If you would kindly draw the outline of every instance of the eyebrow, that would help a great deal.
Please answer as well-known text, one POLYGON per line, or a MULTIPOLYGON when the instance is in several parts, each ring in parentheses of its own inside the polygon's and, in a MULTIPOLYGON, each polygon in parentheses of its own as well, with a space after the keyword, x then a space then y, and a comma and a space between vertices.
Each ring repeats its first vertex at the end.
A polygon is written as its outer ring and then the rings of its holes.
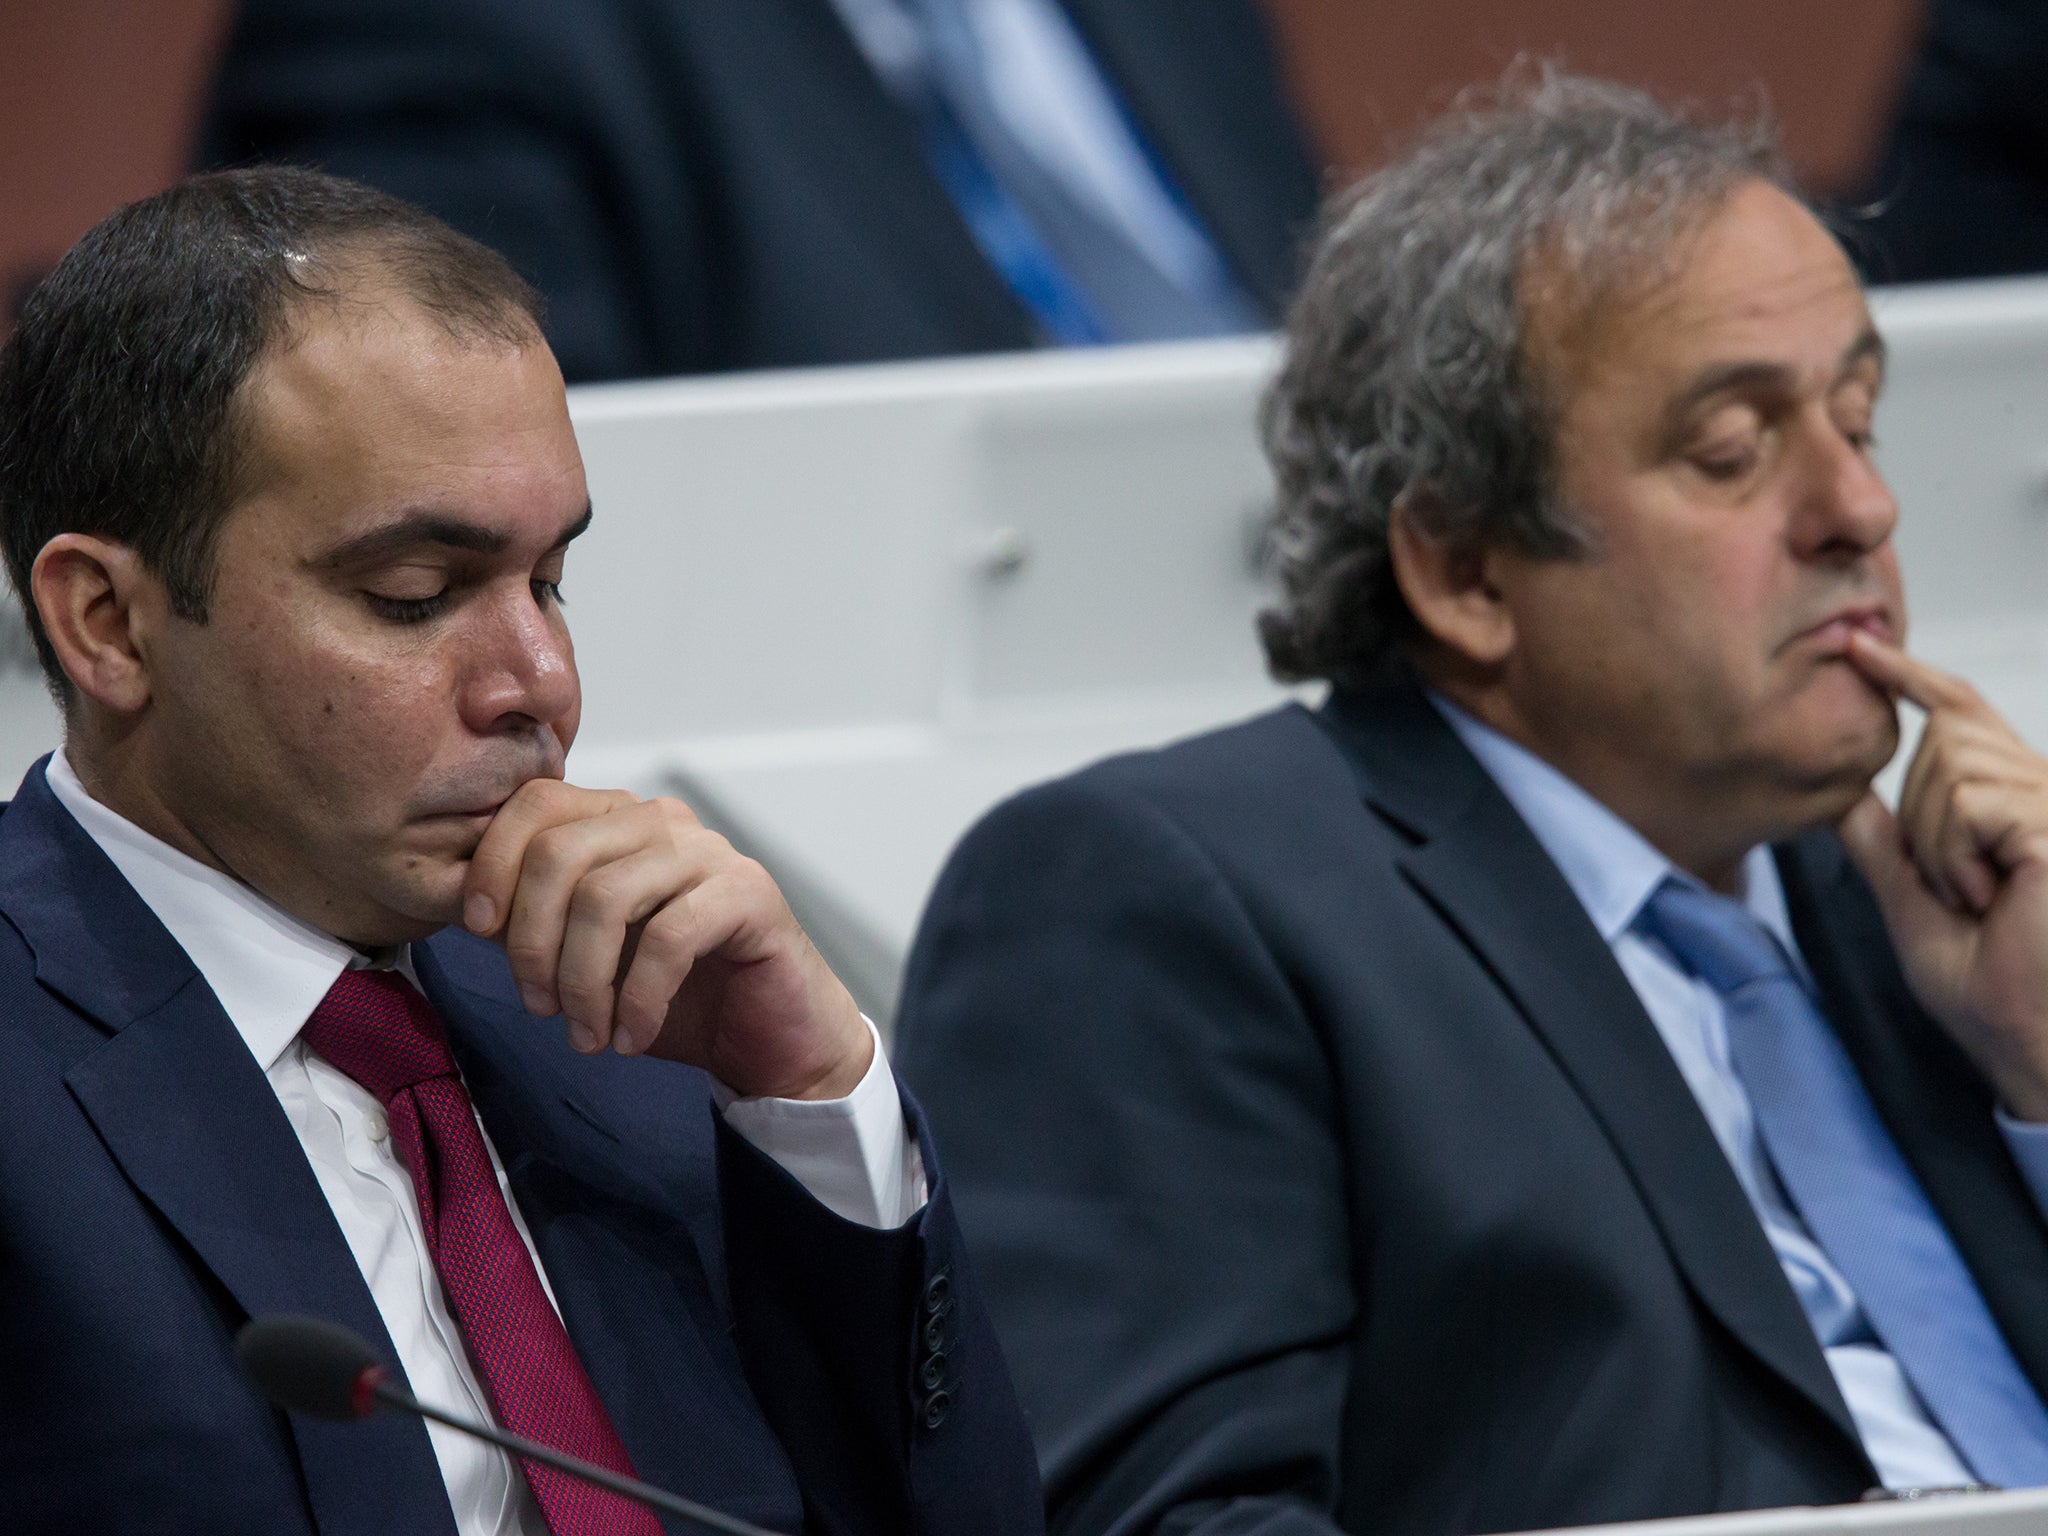
MULTIPOLYGON (((1687 414, 1703 400, 1727 391, 1749 389, 1790 389, 1796 382, 1796 372, 1780 362, 1744 361, 1710 367, 1669 404, 1665 417, 1672 432, 1681 427, 1687 414)), ((1836 372, 1837 381, 1865 361, 1874 361, 1882 374, 1887 354, 1886 344, 1874 327, 1866 327, 1845 350, 1838 361, 1836 372)))
MULTIPOLYGON (((393 521, 338 544, 309 562, 316 569, 331 571, 363 566, 421 546, 434 546, 488 555, 501 553, 512 543, 508 534, 447 513, 425 508, 408 511, 393 521)), ((592 521, 593 509, 587 501, 580 514, 566 527, 549 548, 558 551, 586 531, 592 521)))

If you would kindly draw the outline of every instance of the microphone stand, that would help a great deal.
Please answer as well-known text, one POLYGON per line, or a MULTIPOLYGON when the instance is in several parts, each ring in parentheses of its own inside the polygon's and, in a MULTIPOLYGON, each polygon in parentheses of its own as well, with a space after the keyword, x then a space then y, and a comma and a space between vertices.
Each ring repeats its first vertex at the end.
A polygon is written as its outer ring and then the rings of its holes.
POLYGON ((379 1373, 371 1389, 376 1400, 384 1405, 429 1419, 490 1442, 522 1458, 533 1460, 647 1506, 680 1516, 730 1536, 778 1536, 766 1529, 605 1468, 575 1458, 520 1435, 468 1420, 419 1400, 379 1373))

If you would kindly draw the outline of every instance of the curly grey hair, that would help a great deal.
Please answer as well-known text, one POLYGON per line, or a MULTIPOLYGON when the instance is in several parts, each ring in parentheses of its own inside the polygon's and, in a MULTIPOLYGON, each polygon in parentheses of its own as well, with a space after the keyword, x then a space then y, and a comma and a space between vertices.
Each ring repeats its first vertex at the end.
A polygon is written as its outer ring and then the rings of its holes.
POLYGON ((1416 630, 1388 557, 1389 517, 1400 500, 1423 535, 1455 547, 1511 547, 1538 558, 1583 556, 1591 544, 1556 498, 1551 466, 1556 405, 1545 397, 1544 368, 1526 350, 1523 289, 1533 259, 1542 258, 1579 318, 1617 296, 1641 292, 1668 275, 1675 245, 1709 219, 1741 182, 1787 183, 1768 122, 1699 122, 1677 115, 1639 91, 1547 70, 1515 73, 1483 97, 1468 98, 1404 159, 1364 180, 1330 204, 1286 328, 1286 358, 1262 405, 1262 436, 1279 485, 1271 526, 1282 594, 1259 621, 1269 666, 1278 678, 1367 685, 1394 671, 1416 630))

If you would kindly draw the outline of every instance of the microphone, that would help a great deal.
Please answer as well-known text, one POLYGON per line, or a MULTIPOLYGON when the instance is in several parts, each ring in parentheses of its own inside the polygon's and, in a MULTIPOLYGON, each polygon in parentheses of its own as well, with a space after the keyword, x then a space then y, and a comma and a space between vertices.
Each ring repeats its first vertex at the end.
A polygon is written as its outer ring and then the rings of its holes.
POLYGON ((433 1420, 502 1448, 520 1458, 532 1459, 653 1509, 680 1516, 728 1536, 778 1536, 761 1527, 493 1426, 474 1422, 418 1400, 395 1382, 364 1340, 348 1328, 322 1319, 292 1314, 271 1314, 250 1320, 236 1336, 235 1353, 239 1367, 277 1407, 323 1419, 345 1421, 364 1419, 383 1406, 433 1420))

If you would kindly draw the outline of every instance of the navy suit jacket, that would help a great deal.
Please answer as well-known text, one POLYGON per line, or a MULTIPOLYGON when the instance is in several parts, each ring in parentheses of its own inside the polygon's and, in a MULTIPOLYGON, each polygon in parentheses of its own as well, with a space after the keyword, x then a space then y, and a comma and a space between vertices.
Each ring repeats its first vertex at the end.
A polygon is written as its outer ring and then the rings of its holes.
MULTIPOLYGON (((423 1425, 396 1415, 338 1425, 273 1410, 235 1370, 231 1340, 252 1314, 308 1312, 351 1326, 397 1365, 371 1297, 270 1084, 184 952, 48 788, 39 763, 0 818, 0 1376, 0 1524, 18 1533, 148 1532, 454 1536, 446 1494, 423 1425)), ((578 1350, 642 1478, 774 1529, 818 1533, 1033 1532, 1041 1528, 1034 1467, 1008 1378, 968 1274, 931 1144, 932 1201, 905 1229, 879 1232, 839 1220, 723 1124, 702 1074, 673 1064, 580 1056, 519 1007, 501 954, 454 931, 414 947, 420 981, 442 1017, 578 1350)))
MULTIPOLYGON (((1722 1151, 1650 1019, 1565 879, 1493 782, 1416 689, 1283 710, 1170 748, 1113 760, 1009 802, 966 838, 933 894, 906 978, 896 1059, 946 1142, 955 1196, 1039 1442, 1056 1532, 1490 1532, 1853 1498, 1876 1481, 1812 1331, 1722 1151)), ((1872 900, 1831 833, 1777 850, 1795 931, 1835 1026, 2033 1382, 2048 1387, 2048 1231, 1995 1129, 1990 1091, 1909 995, 1872 900)))
POLYGON ((2048 10, 2034 0, 1930 0, 1917 60, 1907 75, 1878 168, 1846 202, 1858 211, 1841 221, 1873 282, 1910 282, 2032 274, 2048 269, 2048 94, 2041 85, 2048 68, 2048 10))
MULTIPOLYGON (((549 298, 548 336, 570 382, 661 374, 850 362, 1026 348, 1036 343, 1034 320, 987 261, 926 161, 913 118, 892 98, 826 0, 243 0, 217 81, 198 159, 203 166, 289 159, 362 180, 408 199, 504 253, 549 298)), ((1255 0, 1062 0, 1135 122, 1256 306, 1276 317, 1296 277, 1296 246, 1314 217, 1320 180, 1295 124, 1255 0)))

